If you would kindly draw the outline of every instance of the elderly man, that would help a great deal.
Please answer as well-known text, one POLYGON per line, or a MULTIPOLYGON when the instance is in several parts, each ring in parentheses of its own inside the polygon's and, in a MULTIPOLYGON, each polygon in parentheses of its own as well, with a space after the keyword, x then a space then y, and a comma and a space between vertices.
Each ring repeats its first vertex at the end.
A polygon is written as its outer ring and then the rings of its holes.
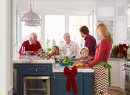
POLYGON ((79 47, 77 43, 70 40, 70 34, 69 33, 65 33, 63 37, 64 37, 65 43, 62 44, 60 48, 60 49, 64 50, 64 56, 71 56, 76 57, 76 58, 80 56, 79 51, 79 47))
POLYGON ((34 54, 34 53, 38 52, 38 49, 43 47, 41 45, 39 42, 38 40, 37 42, 37 34, 35 33, 31 33, 29 37, 29 40, 27 40, 23 42, 21 47, 19 51, 20 51, 20 54, 22 54, 21 50, 22 51, 30 51, 30 55, 34 54))

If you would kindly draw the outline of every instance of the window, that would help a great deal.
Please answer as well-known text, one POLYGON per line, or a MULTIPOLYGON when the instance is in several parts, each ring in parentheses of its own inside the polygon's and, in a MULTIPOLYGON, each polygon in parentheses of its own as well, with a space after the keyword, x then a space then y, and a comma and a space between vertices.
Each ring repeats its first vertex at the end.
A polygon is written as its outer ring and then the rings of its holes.
MULTIPOLYGON (((73 41, 77 42, 80 47, 83 47, 84 43, 84 40, 81 36, 79 30, 80 27, 84 25, 87 26, 88 26, 88 20, 88 16, 69 16, 69 32, 71 36, 72 41, 73 41)), ((89 28, 90 27, 88 27, 88 28, 89 28)))
POLYGON ((25 27, 25 22, 21 22, 22 24, 22 29, 21 27, 22 35, 21 33, 22 37, 22 42, 24 42, 24 41, 29 39, 29 35, 33 32, 37 34, 38 38, 37 40, 40 41, 41 37, 41 26, 34 27, 26 26, 25 27))
POLYGON ((45 43, 46 41, 45 45, 46 43, 46 48, 51 47, 54 45, 56 45, 60 46, 63 42, 64 41, 63 36, 65 32, 65 16, 63 15, 45 15, 45 43))
MULTIPOLYGON (((84 25, 88 26, 88 28, 91 28, 90 25, 91 24, 87 22, 91 21, 87 19, 89 19, 88 16, 70 16, 66 17, 66 15, 45 15, 45 23, 41 25, 45 25, 45 27, 45 31, 44 29, 42 34, 41 31, 41 27, 44 27, 44 26, 42 26, 32 27, 23 25, 26 23, 22 22, 21 23, 21 31, 19 31, 20 34, 19 35, 20 41, 18 42, 22 42, 19 45, 20 47, 22 43, 23 42, 29 39, 29 35, 33 32, 37 34, 38 36, 38 41, 40 41, 42 46, 43 46, 44 50, 45 49, 49 47, 52 47, 54 45, 60 46, 64 41, 63 36, 65 32, 69 32, 69 33, 71 36, 71 40, 77 42, 80 47, 83 47, 84 45, 84 40, 81 36, 79 30, 80 27, 84 25), (65 28, 69 29, 67 30, 69 31, 64 31, 66 30, 65 28)), ((91 30, 90 33, 91 35, 91 30)))

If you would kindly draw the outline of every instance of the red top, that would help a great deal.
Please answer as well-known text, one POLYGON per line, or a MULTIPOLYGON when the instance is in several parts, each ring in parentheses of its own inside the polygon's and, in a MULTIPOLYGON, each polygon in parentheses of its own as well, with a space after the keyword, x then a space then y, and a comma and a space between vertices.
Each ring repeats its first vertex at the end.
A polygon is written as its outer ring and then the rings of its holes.
POLYGON ((38 40, 36 43, 37 44, 31 44, 30 46, 29 40, 27 40, 23 42, 19 51, 20 51, 20 54, 21 56, 22 46, 25 47, 25 51, 33 51, 34 53, 39 51, 38 50, 38 49, 43 47, 41 45, 38 40))
POLYGON ((50 59, 52 57, 50 56, 55 56, 60 54, 50 53, 49 56, 50 59))
POLYGON ((104 61, 106 64, 109 57, 110 52, 112 47, 112 42, 111 44, 110 39, 102 39, 100 43, 96 48, 96 53, 95 54, 94 61, 88 64, 89 67, 91 67, 98 64, 99 62, 104 61))
POLYGON ((94 37, 88 34, 84 40, 85 40, 85 45, 83 45, 89 49, 89 55, 93 57, 95 55, 96 47, 96 41, 94 37))

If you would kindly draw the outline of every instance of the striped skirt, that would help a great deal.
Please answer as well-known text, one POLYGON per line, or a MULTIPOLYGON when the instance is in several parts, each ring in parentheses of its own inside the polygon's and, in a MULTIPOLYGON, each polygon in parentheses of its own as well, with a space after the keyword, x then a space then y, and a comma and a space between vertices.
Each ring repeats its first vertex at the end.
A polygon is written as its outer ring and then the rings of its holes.
POLYGON ((107 71, 105 67, 101 65, 96 65, 92 67, 94 70, 94 78, 93 76, 94 80, 93 78, 94 82, 94 88, 93 88, 95 92, 106 92, 107 90, 107 71))

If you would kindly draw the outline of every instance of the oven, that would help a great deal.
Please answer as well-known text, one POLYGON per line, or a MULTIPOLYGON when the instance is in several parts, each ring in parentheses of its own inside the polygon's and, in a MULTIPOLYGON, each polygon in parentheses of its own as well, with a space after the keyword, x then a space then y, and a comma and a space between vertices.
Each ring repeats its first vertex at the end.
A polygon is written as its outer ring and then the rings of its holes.
POLYGON ((130 95, 130 60, 126 60, 124 63, 123 67, 125 72, 125 95, 130 95))
POLYGON ((125 91, 126 95, 130 95, 130 70, 125 70, 125 91))
POLYGON ((50 76, 24 76, 23 79, 23 95, 50 95, 50 76))

